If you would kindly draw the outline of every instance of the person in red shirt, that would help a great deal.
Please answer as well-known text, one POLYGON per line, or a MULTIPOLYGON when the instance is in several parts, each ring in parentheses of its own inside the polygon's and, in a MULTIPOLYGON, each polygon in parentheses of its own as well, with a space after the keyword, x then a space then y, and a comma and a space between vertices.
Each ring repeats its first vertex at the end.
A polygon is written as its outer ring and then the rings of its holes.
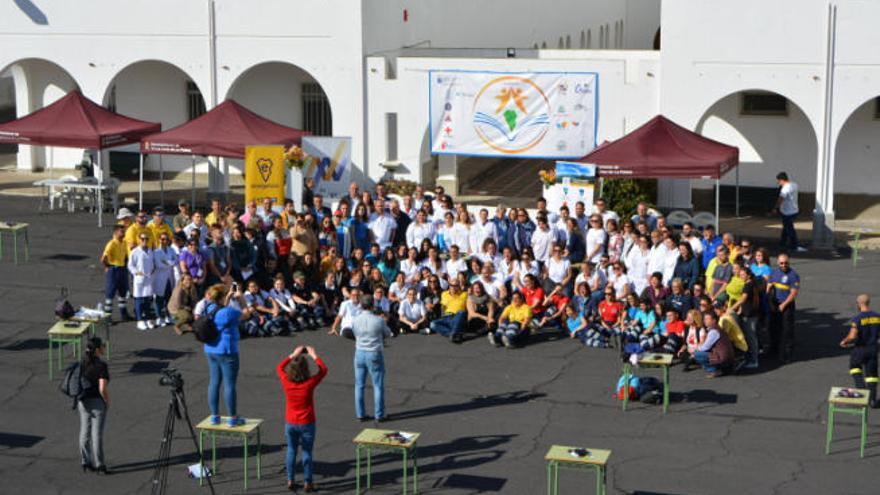
POLYGON ((329 371, 327 367, 311 346, 299 346, 278 364, 276 370, 286 396, 285 429, 288 445, 286 463, 288 481, 287 486, 288 490, 295 491, 294 478, 297 448, 302 447, 302 461, 305 493, 315 492, 312 469, 312 452, 316 431, 314 405, 314 391, 329 371), (314 361, 318 368, 318 373, 312 377, 304 352, 314 361))
POLYGON ((521 291, 523 295, 526 304, 531 308, 534 322, 538 322, 543 317, 544 311, 544 304, 545 294, 543 290, 538 284, 537 279, 534 275, 529 274, 524 277, 525 284, 521 291))
POLYGON ((605 296, 604 300, 600 302, 598 309, 600 318, 598 328, 601 332, 607 336, 618 336, 621 334, 626 313, 623 304, 616 300, 616 295, 613 287, 609 284, 604 291, 605 296))
POLYGON ((552 323, 562 329, 563 326, 566 306, 569 304, 570 300, 565 294, 563 285, 556 285, 543 301, 543 307, 546 308, 545 314, 539 322, 538 326, 542 328, 552 323))
POLYGON ((666 319, 662 325, 662 332, 666 338, 666 342, 663 347, 663 352, 675 355, 685 342, 685 324, 680 318, 677 310, 672 307, 666 309, 666 319))

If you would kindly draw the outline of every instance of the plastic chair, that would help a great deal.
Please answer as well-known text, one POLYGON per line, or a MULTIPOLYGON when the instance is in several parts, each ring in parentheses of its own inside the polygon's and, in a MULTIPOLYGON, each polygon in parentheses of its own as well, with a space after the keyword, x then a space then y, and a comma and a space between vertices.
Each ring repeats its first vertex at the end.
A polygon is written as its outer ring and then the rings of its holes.
POLYGON ((709 212, 700 212, 692 217, 692 221, 697 228, 701 230, 709 225, 715 225, 716 221, 715 215, 709 212))
POLYGON ((681 228, 686 222, 692 221, 691 215, 686 212, 682 210, 676 210, 669 213, 666 217, 668 223, 672 226, 677 228, 681 228))

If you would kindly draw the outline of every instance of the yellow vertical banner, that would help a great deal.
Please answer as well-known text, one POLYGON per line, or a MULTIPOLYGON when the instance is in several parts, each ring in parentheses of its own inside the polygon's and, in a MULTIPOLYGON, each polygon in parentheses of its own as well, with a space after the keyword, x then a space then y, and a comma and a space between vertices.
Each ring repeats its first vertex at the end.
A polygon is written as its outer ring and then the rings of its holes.
POLYGON ((270 197, 277 203, 283 202, 285 190, 284 146, 247 146, 245 153, 245 202, 255 201, 259 203, 263 198, 270 197))

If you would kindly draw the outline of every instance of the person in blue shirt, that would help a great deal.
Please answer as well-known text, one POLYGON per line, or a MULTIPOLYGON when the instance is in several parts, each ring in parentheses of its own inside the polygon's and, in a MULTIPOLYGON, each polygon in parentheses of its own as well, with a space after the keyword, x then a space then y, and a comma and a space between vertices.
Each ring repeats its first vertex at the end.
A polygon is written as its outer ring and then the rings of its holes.
POLYGON ((507 234, 507 246, 511 248, 518 258, 526 248, 531 247, 531 238, 536 229, 535 223, 530 219, 525 209, 521 208, 517 210, 516 221, 509 228, 507 234))
POLYGON ((840 342, 840 346, 845 348, 852 346, 850 357, 850 372, 856 388, 869 388, 869 405, 873 408, 880 407, 880 403, 877 399, 878 371, 878 338, 880 338, 880 313, 870 310, 870 298, 868 294, 859 294, 856 301, 859 312, 851 321, 851 328, 847 336, 840 342))
POLYGON ((642 329, 639 339, 640 346, 645 350, 650 350, 657 346, 661 343, 661 338, 659 326, 657 324, 656 314, 652 306, 650 299, 645 298, 639 301, 639 308, 635 313, 634 319, 642 329))
POLYGON ((704 226, 703 234, 703 238, 701 242, 703 247, 702 256, 702 266, 703 270, 707 269, 710 261, 715 257, 718 246, 722 244, 722 239, 715 235, 715 228, 711 225, 704 226))
POLYGON ((230 292, 224 284, 217 284, 209 288, 205 294, 208 301, 205 318, 213 318, 219 337, 214 343, 204 343, 203 349, 208 362, 210 377, 208 387, 208 403, 211 415, 210 420, 212 425, 220 424, 219 405, 220 386, 222 381, 224 400, 229 417, 228 425, 232 427, 244 424, 244 420, 237 415, 237 404, 236 385, 239 368, 239 323, 248 318, 248 311, 244 312, 240 309, 247 306, 239 286, 235 292, 230 292))
POLYGON ((641 221, 644 221, 650 233, 657 228, 657 217, 649 213, 647 204, 643 202, 639 202, 637 206, 637 213, 631 217, 632 223, 636 225, 641 221))
POLYGON ((511 221, 507 216, 506 208, 501 205, 497 205, 495 217, 491 220, 495 226, 497 237, 497 244, 498 252, 502 252, 504 248, 508 246, 508 231, 511 225, 511 221))
POLYGON ((778 256, 777 263, 778 267, 770 275, 766 289, 769 295, 771 311, 769 328, 771 343, 770 355, 777 354, 782 362, 786 363, 791 361, 794 347, 795 303, 800 287, 800 279, 798 274, 790 265, 789 256, 783 253, 778 256))

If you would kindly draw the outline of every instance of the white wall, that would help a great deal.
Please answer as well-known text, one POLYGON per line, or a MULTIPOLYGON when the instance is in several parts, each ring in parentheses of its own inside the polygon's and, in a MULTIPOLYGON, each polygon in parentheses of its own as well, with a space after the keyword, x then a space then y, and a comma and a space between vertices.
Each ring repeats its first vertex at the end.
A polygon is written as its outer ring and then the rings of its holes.
POLYGON ((863 105, 851 115, 842 129, 836 145, 835 182, 835 192, 853 194, 869 194, 876 195, 880 194, 880 121, 874 117, 875 101, 869 101, 863 105))
POLYGON ((287 126, 302 128, 303 122, 302 93, 302 84, 314 81, 311 76, 301 69, 290 64, 276 63, 267 63, 253 68, 242 74, 229 91, 228 98, 233 99, 255 112, 265 117, 287 126))
MULTIPOLYGON (((595 71, 599 73, 599 102, 598 141, 617 138, 656 115, 658 102, 657 53, 650 51, 547 50, 540 52, 538 58, 493 59, 419 58, 401 57, 396 60, 397 79, 385 79, 386 64, 383 57, 371 57, 367 59, 369 150, 368 162, 375 164, 387 159, 386 150, 385 113, 398 113, 398 158, 403 168, 394 174, 417 182, 422 181, 422 163, 432 160, 426 143, 429 118, 427 73, 433 69, 493 70, 504 71, 595 71)), ((371 170, 370 176, 377 180, 385 170, 371 170)))

